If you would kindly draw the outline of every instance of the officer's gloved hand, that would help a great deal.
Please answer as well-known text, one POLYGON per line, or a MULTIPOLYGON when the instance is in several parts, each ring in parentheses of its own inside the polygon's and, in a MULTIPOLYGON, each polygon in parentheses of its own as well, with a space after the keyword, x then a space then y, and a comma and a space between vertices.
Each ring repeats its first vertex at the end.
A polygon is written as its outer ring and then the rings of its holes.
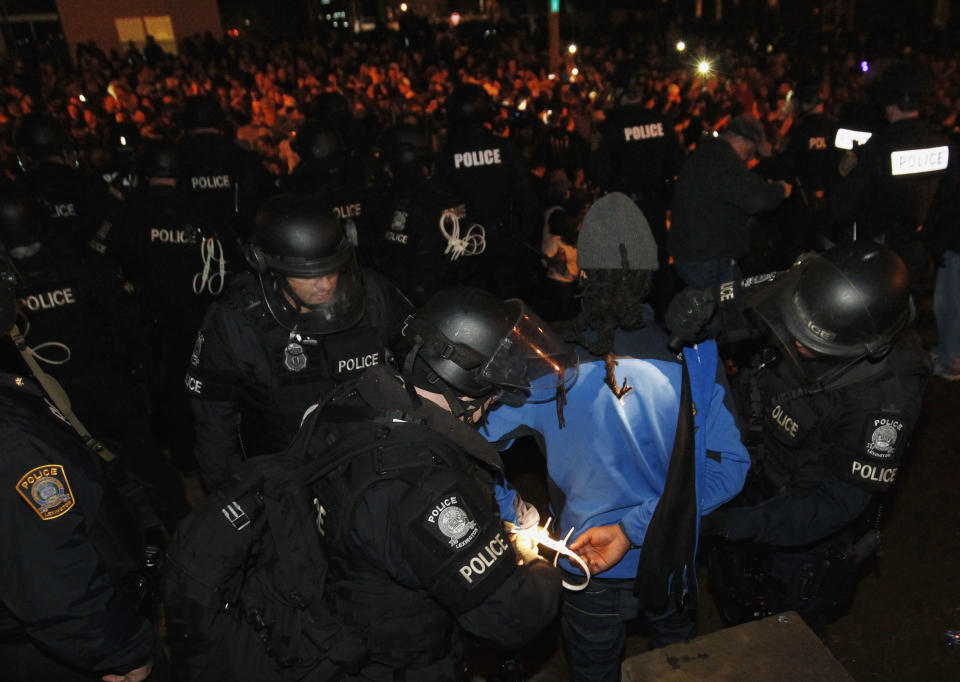
POLYGON ((700 537, 718 537, 726 540, 728 534, 728 530, 726 520, 726 511, 721 508, 701 518, 700 527, 700 537))
POLYGON ((504 521, 503 524, 516 553, 522 564, 528 564, 544 558, 539 553, 537 544, 525 534, 513 532, 515 526, 512 522, 504 521))
POLYGON ((714 294, 711 290, 687 287, 672 298, 665 315, 665 325, 671 335, 670 344, 671 350, 679 351, 680 346, 695 343, 705 338, 709 323, 713 316, 716 309, 716 302, 714 294))
POLYGON ((729 506, 715 511, 701 518, 700 531, 700 537, 715 537, 734 542, 753 540, 760 529, 758 523, 762 524, 762 508, 740 507, 729 506))

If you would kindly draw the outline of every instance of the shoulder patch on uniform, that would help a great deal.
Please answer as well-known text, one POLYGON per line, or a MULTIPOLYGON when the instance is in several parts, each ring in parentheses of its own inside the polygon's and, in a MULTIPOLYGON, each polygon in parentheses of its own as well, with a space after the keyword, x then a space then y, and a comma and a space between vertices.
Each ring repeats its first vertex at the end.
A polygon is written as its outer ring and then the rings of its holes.
POLYGON ((423 515, 422 526, 435 538, 442 541, 453 551, 457 551, 469 545, 476 537, 480 530, 476 522, 475 517, 469 508, 463 495, 456 488, 451 488, 436 500, 434 506, 423 515))
POLYGON ((864 453, 876 459, 885 460, 891 459, 902 451, 906 437, 902 420, 893 415, 879 413, 871 416, 864 425, 862 440, 864 453))
POLYGON ((64 469, 60 464, 47 464, 30 470, 17 482, 16 489, 21 496, 43 521, 57 518, 65 514, 75 506, 75 500, 64 469))

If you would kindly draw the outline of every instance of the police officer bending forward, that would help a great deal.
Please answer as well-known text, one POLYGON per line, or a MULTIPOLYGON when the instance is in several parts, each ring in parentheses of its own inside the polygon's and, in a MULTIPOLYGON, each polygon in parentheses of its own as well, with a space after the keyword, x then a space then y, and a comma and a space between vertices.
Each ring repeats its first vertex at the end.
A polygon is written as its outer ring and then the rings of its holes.
POLYGON ((387 361, 400 321, 410 306, 386 280, 357 266, 354 249, 328 205, 315 195, 284 194, 269 199, 257 214, 254 237, 246 255, 257 274, 244 273, 236 277, 222 298, 211 304, 191 354, 186 386, 192 394, 196 431, 196 454, 206 485, 215 486, 227 478, 232 468, 245 457, 281 451, 297 432, 304 412, 324 392, 368 367, 387 361))
MULTIPOLYGON (((728 620, 748 619, 757 609, 756 596, 762 597, 767 613, 794 609, 822 636, 829 618, 852 597, 857 565, 876 549, 880 494, 892 487, 918 416, 929 367, 915 332, 907 327, 912 310, 906 266, 894 251, 866 241, 807 257, 771 281, 772 274, 720 286, 718 308, 725 320, 736 320, 730 309, 746 309, 748 318, 770 334, 770 341, 733 382, 742 416, 751 423, 747 438, 752 457, 751 477, 741 496, 730 506, 704 519, 700 532, 728 539, 711 563, 711 577, 728 620), (759 573, 767 576, 755 593, 747 577, 759 573)), ((702 299, 687 289, 671 305, 666 324, 682 337, 702 299)), ((724 325, 731 337, 736 323, 724 325)))
POLYGON ((106 563, 105 556, 120 557, 115 539, 106 528, 110 525, 96 463, 73 429, 31 377, 7 372, 16 368, 15 351, 7 333, 15 320, 14 293, 9 270, 0 263, 0 404, 0 438, 4 444, 0 467, 0 648, 0 677, 7 682, 79 682, 102 679, 108 682, 139 682, 151 675, 155 640, 155 630, 115 588, 113 578, 124 571, 117 561, 106 563))
MULTIPOLYGON (((553 372, 566 384, 576 376, 575 358, 519 300, 502 303, 482 290, 461 288, 437 293, 419 312, 407 318, 403 334, 414 346, 404 366, 409 386, 405 388, 384 368, 369 370, 355 386, 363 403, 378 410, 399 410, 400 416, 379 427, 384 445, 342 466, 318 485, 316 493, 320 524, 331 566, 327 586, 341 616, 367 633, 370 653, 366 666, 349 680, 462 680, 458 631, 462 629, 508 648, 520 647, 553 619, 559 602, 560 578, 556 568, 521 549, 525 563, 520 566, 496 504, 493 481, 502 468, 498 454, 472 427, 499 396, 523 401, 533 379, 553 372)), ((549 382, 551 398, 559 381, 549 382)))

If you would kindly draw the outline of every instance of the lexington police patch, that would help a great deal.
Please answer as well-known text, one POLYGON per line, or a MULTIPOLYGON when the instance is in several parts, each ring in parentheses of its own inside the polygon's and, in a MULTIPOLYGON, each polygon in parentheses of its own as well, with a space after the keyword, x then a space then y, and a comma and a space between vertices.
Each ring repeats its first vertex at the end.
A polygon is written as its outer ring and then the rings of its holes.
POLYGON ((63 467, 57 464, 49 464, 32 469, 22 476, 16 486, 16 490, 37 514, 43 520, 55 519, 63 515, 75 506, 75 501, 63 467))
POLYGON ((886 460, 892 459, 902 451, 906 438, 903 432, 904 426, 897 414, 873 414, 864 426, 862 437, 864 452, 875 459, 886 460))
POLYGON ((475 518, 465 501, 464 496, 452 487, 436 501, 434 506, 423 517, 423 527, 435 538, 445 543, 453 551, 458 551, 471 543, 479 532, 475 518))

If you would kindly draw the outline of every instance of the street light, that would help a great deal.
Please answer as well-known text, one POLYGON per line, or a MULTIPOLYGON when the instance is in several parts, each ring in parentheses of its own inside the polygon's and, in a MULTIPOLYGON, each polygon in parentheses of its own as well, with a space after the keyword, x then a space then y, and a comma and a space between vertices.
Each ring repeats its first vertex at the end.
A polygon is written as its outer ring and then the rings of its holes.
POLYGON ((578 49, 577 45, 573 43, 570 43, 568 47, 568 53, 572 55, 577 53, 578 49))
POLYGON ((697 64, 697 72, 702 76, 706 76, 711 72, 712 68, 711 63, 705 59, 701 59, 697 64))
POLYGON ((681 40, 677 42, 675 47, 678 52, 682 52, 685 51, 686 47, 686 43, 681 40))

